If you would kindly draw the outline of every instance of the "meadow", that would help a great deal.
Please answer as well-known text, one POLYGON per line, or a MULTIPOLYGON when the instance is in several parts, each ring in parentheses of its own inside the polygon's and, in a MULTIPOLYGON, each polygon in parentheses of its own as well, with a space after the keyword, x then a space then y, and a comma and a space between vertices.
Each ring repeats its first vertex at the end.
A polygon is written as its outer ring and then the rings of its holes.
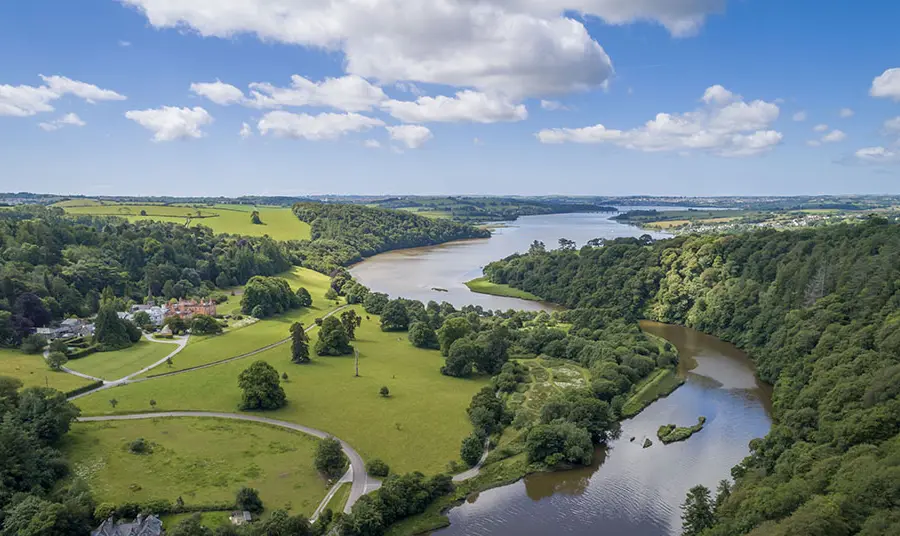
MULTIPOLYGON (((215 335, 192 336, 184 350, 172 358, 172 366, 165 365, 144 373, 143 377, 180 370, 244 354, 275 343, 288 337, 290 325, 294 322, 300 322, 307 326, 336 307, 335 302, 329 302, 324 297, 331 281, 326 275, 304 268, 296 267, 291 271, 278 276, 287 280, 293 289, 304 287, 310 292, 313 302, 311 307, 298 309, 241 327, 226 330, 223 334, 215 335)), ((240 312, 240 296, 229 297, 224 310, 219 312, 240 312)), ((140 366, 132 371, 140 370, 140 366)), ((240 321, 230 320, 234 323, 240 321)))
POLYGON ((493 283, 486 277, 480 277, 464 283, 471 291, 479 293, 500 296, 517 298, 535 301, 541 301, 541 298, 529 292, 514 288, 508 285, 493 283))
POLYGON ((71 369, 95 377, 106 380, 117 380, 159 361, 172 352, 177 349, 177 345, 170 343, 155 343, 143 339, 130 347, 119 351, 93 353, 85 357, 69 361, 65 366, 71 369))
MULTIPOLYGON (((290 345, 283 345, 251 357, 209 368, 132 384, 93 394, 75 401, 85 415, 144 412, 150 410, 149 400, 156 400, 156 411, 185 410, 237 411, 241 394, 237 384, 238 374, 257 360, 264 360, 290 377, 282 385, 287 394, 288 406, 264 414, 269 417, 307 425, 332 433, 351 444, 367 460, 380 457, 396 472, 420 471, 430 474, 446 471, 448 462, 459 460, 459 444, 472 430, 465 411, 474 393, 489 383, 487 378, 460 379, 443 376, 438 372, 444 361, 437 351, 414 348, 407 340, 405 333, 381 332, 377 316, 367 315, 355 306, 364 319, 353 344, 359 349, 359 377, 354 377, 354 357, 313 357, 312 364, 300 365, 290 363, 290 345), (390 389, 390 397, 381 397, 378 392, 383 385, 390 389), (109 402, 112 397, 119 401, 114 409, 109 402)), ((313 347, 317 335, 314 330, 310 335, 313 347)))
POLYGON ((55 204, 71 214, 110 215, 123 217, 131 221, 152 220, 185 224, 193 226, 202 225, 210 228, 216 233, 237 234, 251 236, 260 236, 267 235, 276 240, 298 240, 310 238, 310 228, 308 224, 299 220, 289 207, 239 205, 197 205, 127 204, 79 199, 55 204), (261 225, 251 223, 250 215, 254 209, 260 213, 261 225), (142 216, 140 211, 145 211, 146 215, 142 216))
POLYGON ((114 503, 168 500, 174 504, 179 496, 187 506, 233 502, 238 489, 245 486, 257 489, 268 511, 283 508, 294 514, 311 515, 327 492, 328 484, 316 471, 313 464, 316 439, 305 434, 254 423, 204 418, 167 418, 127 421, 74 423, 61 448, 71 463, 74 477, 84 479, 89 485, 97 501, 114 503), (141 437, 153 445, 150 454, 136 454, 129 451, 128 443, 141 437))
POLYGON ((35 354, 26 354, 16 349, 0 349, 0 376, 7 376, 16 378, 22 381, 24 387, 50 387, 65 392, 70 391, 88 385, 92 381, 62 372, 57 372, 50 369, 41 355, 35 354))

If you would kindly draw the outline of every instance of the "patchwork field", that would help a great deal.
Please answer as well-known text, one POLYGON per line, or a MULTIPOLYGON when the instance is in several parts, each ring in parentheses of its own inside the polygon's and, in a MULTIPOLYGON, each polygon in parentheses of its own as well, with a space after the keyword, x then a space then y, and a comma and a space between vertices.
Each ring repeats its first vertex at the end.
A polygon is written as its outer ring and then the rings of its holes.
MULTIPOLYGON (((157 411, 192 410, 237 411, 240 395, 236 377, 255 360, 265 360, 290 378, 282 384, 287 394, 288 406, 264 415, 322 429, 348 441, 365 459, 382 458, 395 472, 420 471, 433 474, 445 470, 449 461, 458 460, 460 441, 472 431, 465 411, 474 393, 489 382, 487 378, 459 379, 444 376, 438 371, 444 361, 439 352, 419 349, 409 344, 404 333, 385 333, 380 330, 378 318, 358 310, 365 320, 357 331, 360 377, 354 377, 354 357, 314 357, 310 365, 291 364, 289 345, 283 345, 252 357, 210 368, 118 387, 79 399, 76 403, 86 415, 141 412, 149 410, 148 400, 155 399, 157 411), (378 394, 382 385, 390 388, 391 397, 385 398, 378 394), (108 403, 112 397, 119 401, 115 409, 108 403)), ((311 336, 313 346, 316 339, 315 331, 311 336)))
POLYGON ((310 238, 310 228, 308 224, 299 220, 288 207, 237 205, 191 206, 187 205, 127 204, 80 199, 62 202, 55 205, 65 209, 70 214, 108 215, 124 217, 132 221, 147 220, 171 222, 195 226, 202 225, 211 228, 214 232, 255 236, 267 235, 276 240, 297 240, 310 238), (261 225, 251 223, 250 215, 254 209, 260 213, 261 225))
POLYGON ((0 349, 0 376, 7 376, 16 378, 23 382, 25 387, 48 386, 66 392, 88 385, 91 381, 66 373, 53 371, 49 368, 41 355, 26 354, 18 350, 12 349, 0 349))
POLYGON ((177 345, 170 343, 154 343, 143 339, 127 349, 110 352, 98 352, 85 357, 69 361, 65 366, 71 369, 88 375, 106 380, 117 380, 161 360, 167 355, 177 349, 177 345))
MULTIPOLYGON (((244 354, 272 344, 288 337, 290 324, 298 321, 310 326, 317 317, 324 316, 327 312, 336 307, 335 302, 328 302, 324 296, 329 286, 330 280, 327 276, 305 268, 296 267, 291 271, 279 275, 287 280, 293 289, 304 287, 310 292, 314 303, 311 307, 294 310, 288 313, 240 327, 226 330, 222 335, 191 336, 187 346, 172 359, 173 366, 163 366, 148 372, 142 376, 147 376, 184 369, 244 354)), ((228 309, 239 312, 240 296, 229 297, 228 309)))
POLYGON ((186 505, 232 502, 238 489, 244 486, 256 488, 267 509, 285 508, 295 514, 311 515, 327 492, 328 485, 318 474, 313 465, 315 438, 304 434, 253 423, 201 418, 171 418, 134 421, 75 423, 61 448, 72 463, 74 476, 84 479, 90 486, 98 502, 145 502, 149 500, 168 500, 174 503, 180 495, 186 505), (128 443, 142 437, 153 446, 149 454, 134 454, 128 450, 128 443))

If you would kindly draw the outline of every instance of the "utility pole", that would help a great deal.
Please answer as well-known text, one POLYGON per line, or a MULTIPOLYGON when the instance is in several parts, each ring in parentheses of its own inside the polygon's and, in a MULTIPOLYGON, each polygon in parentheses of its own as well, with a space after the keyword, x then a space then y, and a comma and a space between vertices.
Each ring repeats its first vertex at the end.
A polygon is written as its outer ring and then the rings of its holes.
POLYGON ((355 362, 355 377, 359 377, 359 353, 358 349, 354 346, 355 362))

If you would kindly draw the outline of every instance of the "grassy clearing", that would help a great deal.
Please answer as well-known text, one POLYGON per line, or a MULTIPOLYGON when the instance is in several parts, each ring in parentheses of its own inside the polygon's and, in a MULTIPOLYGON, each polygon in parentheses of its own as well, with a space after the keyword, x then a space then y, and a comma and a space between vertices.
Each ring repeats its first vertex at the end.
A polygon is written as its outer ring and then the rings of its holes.
POLYGON ((75 423, 61 448, 72 463, 74 475, 84 479, 90 486, 98 502, 141 502, 164 499, 174 502, 181 495, 186 505, 232 502, 239 487, 246 486, 259 490, 261 499, 269 511, 283 507, 294 513, 310 515, 327 492, 327 485, 312 465, 316 439, 304 434, 253 423, 200 418, 173 418, 133 421, 75 423), (136 455, 128 451, 127 444, 140 436, 150 442, 154 447, 150 454, 136 455))
MULTIPOLYGON (((285 314, 238 328, 226 330, 224 334, 191 337, 187 346, 173 358, 173 367, 164 366, 141 375, 148 376, 180 370, 240 355, 272 344, 289 336, 289 328, 292 323, 298 321, 306 325, 312 324, 317 317, 321 317, 334 308, 334 302, 329 302, 323 298, 329 286, 330 280, 327 276, 305 268, 297 267, 290 272, 280 274, 295 289, 301 286, 307 288, 313 299, 313 306, 291 311, 285 314)), ((239 307, 240 296, 229 297, 229 308, 239 307)))
POLYGON ((257 236, 267 235, 276 240, 297 240, 310 238, 310 228, 308 224, 299 220, 288 207, 237 205, 217 205, 211 206, 140 204, 123 204, 81 199, 56 204, 72 214, 111 215, 123 217, 133 221, 148 220, 170 222, 195 226, 202 225, 210 228, 216 233, 224 233, 257 236), (259 211, 262 225, 255 225, 250 222, 250 213, 254 210, 259 211), (141 216, 143 210, 147 215, 141 216))
POLYGON ((677 376, 673 370, 669 369, 659 370, 636 386, 634 394, 630 396, 623 406, 622 411, 623 418, 629 418, 636 415, 650 404, 658 399, 668 395, 684 383, 684 379, 677 376))
POLYGON ((541 298, 531 293, 502 284, 492 283, 485 277, 480 277, 464 283, 471 291, 479 293, 500 296, 518 298, 527 300, 540 301, 541 298))
MULTIPOLYGON (((417 470, 431 474, 445 470, 448 462, 459 459, 459 444, 472 431, 465 410, 475 392, 488 383, 487 378, 459 379, 442 376, 439 371, 444 360, 437 351, 417 349, 409 344, 404 333, 383 333, 376 316, 369 317, 357 307, 364 319, 355 343, 360 352, 360 377, 354 377, 354 357, 314 357, 311 365, 290 364, 290 345, 283 345, 250 358, 210 368, 123 386, 82 398, 76 402, 86 415, 147 411, 150 398, 157 401, 156 410, 195 410, 236 411, 240 398, 237 376, 256 359, 266 360, 279 371, 288 373, 290 381, 282 383, 288 398, 288 407, 264 414, 270 417, 308 425, 334 434, 350 443, 365 459, 382 458, 397 474, 417 470), (379 395, 380 386, 388 386, 392 395, 386 399, 379 395), (107 401, 114 396, 119 404, 114 410, 107 401)), ((317 333, 310 333, 314 345, 317 333)))
POLYGON ((330 500, 326 506, 326 509, 331 509, 333 513, 343 512, 345 506, 351 490, 352 485, 349 481, 341 484, 340 488, 330 500))
POLYGON ((127 349, 110 352, 99 352, 68 362, 66 366, 76 371, 106 380, 117 380, 137 371, 162 359, 177 348, 176 344, 150 342, 143 339, 127 349))
POLYGON ((209 528, 215 528, 224 525, 230 524, 230 518, 231 511, 227 512, 212 512, 190 513, 173 514, 165 515, 160 517, 165 530, 170 530, 181 521, 189 518, 195 515, 200 515, 200 520, 202 525, 209 528))
POLYGON ((23 382, 23 387, 50 387, 65 392, 73 390, 91 383, 92 381, 62 372, 57 372, 50 370, 42 356, 35 354, 26 354, 18 350, 10 349, 0 349, 0 376, 7 376, 16 378, 23 382))

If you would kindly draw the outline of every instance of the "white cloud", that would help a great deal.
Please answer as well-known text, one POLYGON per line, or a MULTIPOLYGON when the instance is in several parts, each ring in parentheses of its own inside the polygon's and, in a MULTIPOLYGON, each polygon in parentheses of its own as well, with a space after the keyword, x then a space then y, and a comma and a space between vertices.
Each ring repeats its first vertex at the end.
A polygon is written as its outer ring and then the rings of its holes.
POLYGON ((829 126, 826 124, 819 124, 814 127, 813 126, 813 131, 818 132, 823 132, 828 130, 829 126))
POLYGON ((50 76, 39 75, 51 90, 61 96, 67 94, 71 94, 83 99, 92 104, 99 101, 125 100, 126 97, 114 91, 100 88, 95 85, 73 80, 66 77, 54 75, 50 76))
POLYGON ((552 100, 541 100, 540 103, 542 109, 549 111, 565 110, 567 109, 561 102, 552 100))
POLYGON ((861 161, 865 163, 880 164, 900 162, 900 154, 896 151, 879 146, 877 147, 873 147, 863 148, 856 151, 855 156, 861 161))
POLYGON ((244 99, 244 94, 240 89, 232 85, 216 80, 215 82, 205 83, 191 83, 190 90, 194 93, 207 99, 217 104, 225 106, 242 102, 244 99))
POLYGON ((399 126, 388 126, 386 127, 391 139, 405 144, 408 148, 413 149, 421 147, 424 143, 433 138, 432 132, 426 127, 418 125, 401 125, 399 126))
POLYGON ((37 86, 18 85, 20 86, 0 85, 0 116, 13 116, 24 117, 55 110, 50 103, 70 93, 91 103, 101 100, 122 100, 126 98, 114 91, 102 89, 94 85, 72 80, 61 76, 54 76, 48 77, 40 75, 47 85, 37 86))
POLYGON ((334 140, 348 133, 365 131, 384 124, 381 120, 354 113, 339 114, 335 113, 322 113, 317 115, 297 114, 284 111, 273 111, 265 114, 256 127, 262 135, 272 134, 278 137, 302 138, 313 141, 328 140, 334 140))
POLYGON ((601 124, 582 128, 560 128, 542 130, 536 134, 541 143, 612 143, 621 147, 649 152, 701 150, 722 156, 750 156, 765 152, 781 142, 782 134, 769 128, 779 115, 779 108, 774 104, 759 100, 748 103, 741 100, 725 104, 739 97, 718 85, 706 90, 703 100, 709 104, 697 110, 681 114, 660 113, 641 127, 623 131, 608 128, 601 124))
POLYGON ((900 102, 900 68, 892 68, 885 71, 873 80, 870 91, 870 95, 874 97, 891 98, 900 102))
POLYGON ((276 108, 284 106, 302 106, 329 107, 348 112, 368 111, 388 98, 381 88, 356 75, 349 75, 337 78, 327 78, 320 82, 315 82, 298 75, 293 75, 290 88, 280 88, 268 83, 250 83, 252 98, 248 100, 248 105, 260 108, 276 108))
POLYGON ((434 97, 420 97, 415 102, 391 100, 382 104, 382 108, 401 121, 413 123, 434 122, 459 122, 463 121, 485 123, 521 121, 528 117, 527 108, 521 104, 514 104, 506 99, 469 90, 457 92, 455 97, 440 96, 434 97))
POLYGON ((821 141, 817 140, 809 140, 806 142, 808 146, 813 147, 817 147, 821 146, 821 141))
POLYGON ((230 37, 248 32, 263 40, 343 51, 346 71, 385 84, 397 82, 431 83, 474 88, 486 92, 501 92, 513 98, 591 89, 602 86, 614 72, 609 58, 580 21, 563 15, 568 9, 597 15, 612 23, 621 24, 637 20, 657 20, 677 35, 688 35, 701 25, 707 13, 723 8, 725 0, 680 0, 677 6, 661 0, 643 0, 638 7, 622 0, 482 0, 443 0, 435 2, 418 2, 411 8, 408 0, 347 0, 292 2, 275 0, 121 0, 138 8, 156 28, 190 28, 204 36, 230 37))
POLYGON ((244 122, 239 133, 239 134, 242 139, 247 139, 253 136, 253 131, 251 127, 248 123, 244 122))
POLYGON ((363 142, 364 147, 368 148, 377 149, 381 147, 381 143, 378 141, 374 139, 368 139, 363 142))
POLYGON ((120 40, 119 39, 118 44, 120 47, 129 47, 133 44, 131 42, 124 40, 120 40))
POLYGON ((79 127, 87 125, 76 113, 68 113, 58 119, 48 122, 43 122, 38 125, 41 128, 46 131, 54 131, 64 127, 65 126, 77 126, 79 127))
POLYGON ((851 109, 849 108, 842 108, 839 112, 839 116, 842 118, 848 118, 853 116, 855 112, 851 109))
POLYGON ((796 122, 801 122, 806 121, 807 117, 807 113, 804 111, 800 111, 796 113, 792 116, 792 120, 796 122))
POLYGON ((836 129, 824 136, 823 136, 821 141, 825 143, 830 143, 839 142, 845 140, 847 136, 843 131, 836 129))
POLYGON ((202 107, 184 108, 164 106, 156 109, 134 110, 125 113, 125 117, 136 122, 154 133, 153 141, 160 142, 186 138, 200 138, 205 135, 200 128, 213 122, 212 116, 202 107))
POLYGON ((900 116, 884 121, 884 129, 888 131, 895 131, 900 132, 900 116))

